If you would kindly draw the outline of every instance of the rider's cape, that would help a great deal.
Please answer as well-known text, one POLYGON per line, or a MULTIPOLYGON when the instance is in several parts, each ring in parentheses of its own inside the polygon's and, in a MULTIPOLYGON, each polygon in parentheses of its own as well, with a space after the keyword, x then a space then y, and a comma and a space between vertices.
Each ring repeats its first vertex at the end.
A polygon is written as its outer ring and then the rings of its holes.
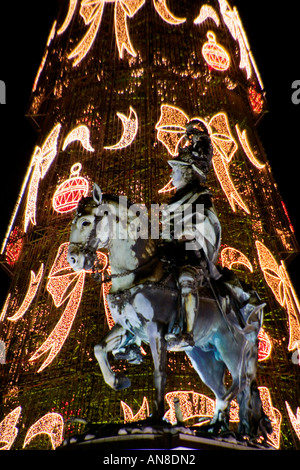
POLYGON ((214 268, 217 261, 221 240, 221 226, 215 211, 211 195, 207 188, 196 183, 191 183, 178 190, 171 200, 163 214, 164 230, 161 237, 174 244, 174 256, 177 264, 182 265, 199 263, 200 253, 203 250, 213 278, 213 273, 218 277, 214 268))
POLYGON ((189 265, 196 267, 200 265, 200 261, 205 260, 210 280, 210 284, 221 303, 226 297, 236 314, 240 324, 244 324, 248 316, 247 306, 253 308, 257 305, 261 305, 260 299, 256 292, 249 286, 242 284, 234 273, 226 268, 217 267, 216 263, 218 258, 221 239, 221 226, 215 211, 211 195, 207 188, 196 183, 191 183, 181 189, 171 198, 165 218, 165 223, 169 225, 170 237, 164 246, 166 258, 173 259, 177 268, 189 265), (178 225, 182 226, 182 231, 178 230, 178 225), (198 236, 194 235, 198 231, 198 236))

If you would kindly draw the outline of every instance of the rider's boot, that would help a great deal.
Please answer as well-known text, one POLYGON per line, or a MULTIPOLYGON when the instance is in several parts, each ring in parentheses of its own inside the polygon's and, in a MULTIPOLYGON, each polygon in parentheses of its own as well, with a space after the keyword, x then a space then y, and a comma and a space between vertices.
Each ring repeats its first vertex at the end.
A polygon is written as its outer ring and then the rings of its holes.
POLYGON ((184 331, 181 338, 179 337, 180 342, 184 345, 186 344, 190 346, 194 346, 194 342, 193 331, 195 320, 198 302, 198 298, 197 294, 190 292, 186 293, 182 292, 183 307, 184 307, 186 319, 186 331, 184 331))
POLYGON ((181 290, 181 299, 183 314, 186 320, 186 328, 183 332, 173 329, 172 332, 166 335, 165 338, 172 346, 181 347, 194 346, 193 330, 194 326, 195 318, 198 307, 198 297, 197 290, 195 287, 195 279, 192 272, 182 272, 179 278, 179 283, 181 290))

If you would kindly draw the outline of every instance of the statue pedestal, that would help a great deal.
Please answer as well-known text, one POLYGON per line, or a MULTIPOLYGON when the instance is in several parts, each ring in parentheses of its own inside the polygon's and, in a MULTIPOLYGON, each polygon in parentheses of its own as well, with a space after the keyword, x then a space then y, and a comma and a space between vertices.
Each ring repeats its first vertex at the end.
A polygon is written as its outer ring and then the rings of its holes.
POLYGON ((172 451, 215 450, 245 450, 249 451, 254 450, 274 450, 274 448, 266 444, 262 444, 252 443, 247 440, 240 441, 232 434, 214 436, 208 433, 201 433, 200 428, 196 426, 191 427, 164 425, 143 425, 140 423, 131 423, 122 425, 101 425, 93 427, 90 432, 83 435, 71 437, 70 439, 66 439, 62 445, 58 450, 89 451, 98 451, 106 455, 110 452, 128 452, 144 450, 150 452, 151 450, 160 451, 172 451))

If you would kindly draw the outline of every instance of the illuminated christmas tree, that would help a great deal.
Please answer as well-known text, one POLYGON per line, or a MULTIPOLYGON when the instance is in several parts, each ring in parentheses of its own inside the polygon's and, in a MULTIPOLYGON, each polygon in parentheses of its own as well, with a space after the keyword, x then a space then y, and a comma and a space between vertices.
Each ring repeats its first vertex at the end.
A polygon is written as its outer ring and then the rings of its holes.
MULTIPOLYGON (((240 278, 253 286, 266 303, 264 325, 260 335, 258 383, 265 410, 274 425, 268 441, 276 448, 300 448, 298 347, 300 339, 300 305, 288 274, 287 265, 298 251, 298 245, 285 207, 272 176, 271 169, 256 130, 256 125, 266 111, 263 83, 252 55, 237 9, 227 0, 190 1, 140 0, 70 0, 62 2, 57 20, 54 24, 33 86, 28 115, 39 134, 2 247, 5 268, 12 276, 11 286, 0 314, 0 344, 6 346, 1 363, 1 386, 0 445, 11 449, 56 447, 61 443, 63 426, 69 434, 80 432, 80 424, 68 426, 67 419, 77 417, 96 423, 122 422, 146 416, 152 406, 153 392, 151 357, 146 347, 143 366, 136 366, 116 361, 115 367, 127 373, 133 385, 126 391, 114 392, 105 384, 93 354, 93 347, 113 324, 105 301, 106 289, 101 289, 90 272, 73 273, 66 260, 70 224, 80 197, 90 194, 92 182, 97 182, 104 192, 127 196, 130 201, 147 204, 167 202, 172 193, 167 160, 175 156, 187 122, 196 116, 207 123, 214 147, 213 169, 208 180, 223 231, 219 263, 235 270, 240 278)), ((211 414, 213 406, 211 391, 201 383, 184 354, 170 353, 169 357, 166 407, 169 419, 174 419, 173 397, 179 397, 185 419, 211 414)), ((108 269, 105 256, 98 253, 104 270, 108 269)), ((234 408, 230 419, 237 420, 234 408)))

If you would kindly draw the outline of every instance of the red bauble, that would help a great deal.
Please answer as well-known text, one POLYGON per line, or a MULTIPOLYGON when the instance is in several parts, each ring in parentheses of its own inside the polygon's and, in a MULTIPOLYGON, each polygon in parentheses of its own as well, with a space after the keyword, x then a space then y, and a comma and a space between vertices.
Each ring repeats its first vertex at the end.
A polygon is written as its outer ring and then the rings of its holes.
POLYGON ((262 328, 259 332, 258 337, 259 344, 258 345, 258 361, 263 361, 267 359, 270 355, 272 347, 271 342, 268 336, 262 328))
POLYGON ((88 181, 84 178, 79 176, 81 168, 81 163, 76 163, 71 169, 70 178, 62 183, 57 189, 53 197, 52 204, 55 211, 61 213, 65 213, 73 210, 77 208, 78 203, 82 197, 86 197, 88 193, 89 187, 88 181))
POLYGON ((251 85, 248 90, 248 95, 249 99, 252 109, 255 113, 260 114, 263 110, 264 105, 263 96, 262 94, 256 91, 255 85, 251 85))
POLYGON ((216 70, 220 71, 224 71, 228 69, 230 65, 230 59, 228 54, 225 49, 222 48, 216 41, 215 34, 210 31, 207 34, 208 41, 203 45, 202 52, 204 58, 210 67, 214 68, 216 70))
POLYGON ((21 231, 18 227, 15 227, 11 233, 8 241, 6 250, 5 255, 6 260, 9 265, 12 266, 15 264, 19 257, 22 250, 23 244, 22 232, 21 231))

